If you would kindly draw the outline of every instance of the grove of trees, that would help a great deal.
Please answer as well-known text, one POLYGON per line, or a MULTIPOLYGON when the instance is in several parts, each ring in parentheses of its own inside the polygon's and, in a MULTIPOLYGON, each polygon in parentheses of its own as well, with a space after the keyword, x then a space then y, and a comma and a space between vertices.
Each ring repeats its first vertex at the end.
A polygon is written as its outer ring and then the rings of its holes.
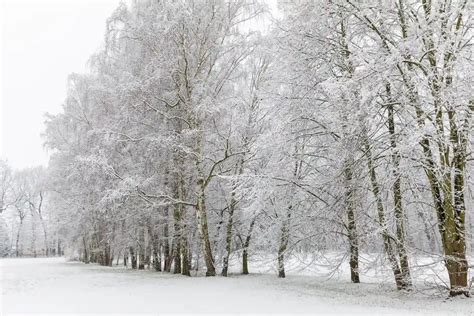
MULTIPOLYGON (((413 269, 420 255, 440 259, 445 266, 450 296, 469 295, 474 227, 474 189, 473 126, 474 96, 473 3, 467 0, 316 0, 278 1, 278 14, 263 0, 137 0, 119 6, 107 21, 103 48, 89 59, 90 72, 68 76, 68 94, 61 113, 47 116, 44 137, 51 156, 48 168, 12 172, 6 164, 1 165, 0 207, 15 213, 18 227, 28 215, 36 221, 44 254, 48 256, 59 240, 83 261, 111 265, 117 260, 141 270, 146 267, 190 276, 193 269, 205 271, 207 276, 228 275, 231 263, 239 262, 242 274, 248 274, 251 258, 264 255, 272 258, 279 277, 285 277, 285 266, 291 259, 308 253, 320 258, 332 253, 342 254, 341 261, 350 267, 352 283, 364 282, 360 269, 362 254, 381 253, 399 291, 415 288, 413 269), (49 229, 43 213, 46 204, 49 229)), ((332 262, 335 270, 341 262, 332 262)))

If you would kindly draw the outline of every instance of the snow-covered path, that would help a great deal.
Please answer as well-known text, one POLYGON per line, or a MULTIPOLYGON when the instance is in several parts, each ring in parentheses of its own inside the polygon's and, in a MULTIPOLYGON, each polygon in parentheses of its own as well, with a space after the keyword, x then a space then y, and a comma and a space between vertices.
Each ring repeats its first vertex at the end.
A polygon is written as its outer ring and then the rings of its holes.
POLYGON ((208 278, 202 277, 189 277, 149 271, 132 271, 117 267, 110 268, 65 261, 61 258, 49 258, 45 259, 0 259, 1 283, 1 311, 3 316, 12 313, 74 314, 83 313, 99 314, 104 313, 112 314, 205 313, 290 313, 370 315, 390 314, 465 315, 474 314, 473 301, 468 299, 458 299, 446 302, 439 298, 413 298, 373 284, 354 285, 349 283, 333 282, 322 283, 313 277, 291 276, 285 279, 278 279, 272 275, 257 275, 208 278))

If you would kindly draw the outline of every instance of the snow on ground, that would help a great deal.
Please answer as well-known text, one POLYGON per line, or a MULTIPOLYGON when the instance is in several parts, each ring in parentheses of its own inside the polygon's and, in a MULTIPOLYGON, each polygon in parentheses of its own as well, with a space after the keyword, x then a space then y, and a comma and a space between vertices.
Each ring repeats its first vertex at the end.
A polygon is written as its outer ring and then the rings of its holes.
POLYGON ((366 315, 474 315, 474 299, 456 298, 451 300, 430 296, 424 296, 419 293, 400 293, 394 290, 392 285, 372 283, 355 285, 343 280, 327 280, 316 276, 290 275, 285 279, 278 279, 272 274, 232 275, 228 278, 187 277, 150 271, 133 271, 118 267, 103 267, 96 265, 87 265, 77 262, 68 262, 62 258, 0 259, 0 277, 1 298, 0 303, 2 315, 16 314, 99 314, 106 313, 110 314, 207 313, 229 314, 234 313, 287 313, 366 315))

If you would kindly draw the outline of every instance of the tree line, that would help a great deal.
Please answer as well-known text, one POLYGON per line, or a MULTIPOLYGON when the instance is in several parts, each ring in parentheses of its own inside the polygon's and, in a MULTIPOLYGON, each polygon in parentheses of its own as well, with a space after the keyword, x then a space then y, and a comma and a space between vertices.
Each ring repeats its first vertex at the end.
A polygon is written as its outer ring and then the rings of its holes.
POLYGON ((278 18, 265 2, 242 0, 158 1, 138 0, 129 5, 121 4, 107 20, 103 49, 89 58, 89 73, 69 75, 68 92, 61 114, 47 116, 44 142, 52 153, 47 172, 48 201, 68 248, 76 250, 82 261, 112 265, 114 258, 139 269, 152 266, 155 270, 191 275, 191 270, 204 268, 207 276, 228 275, 230 264, 238 257, 242 273, 249 274, 249 258, 258 254, 272 254, 279 277, 285 277, 285 264, 293 255, 309 253, 320 255, 333 251, 342 252, 350 268, 352 282, 359 284, 361 253, 382 252, 399 291, 414 288, 412 270, 418 256, 437 256, 443 261, 449 278, 449 294, 469 296, 469 255, 473 230, 473 141, 472 114, 474 110, 472 44, 472 4, 466 0, 375 1, 325 0, 278 1, 278 18))
POLYGON ((63 253, 61 241, 58 230, 59 226, 55 225, 54 218, 45 209, 51 208, 47 201, 47 178, 46 170, 42 167, 27 168, 20 170, 13 170, 6 161, 0 159, 0 257, 13 256, 19 257, 24 256, 29 256, 34 257, 41 256, 60 255, 63 253))

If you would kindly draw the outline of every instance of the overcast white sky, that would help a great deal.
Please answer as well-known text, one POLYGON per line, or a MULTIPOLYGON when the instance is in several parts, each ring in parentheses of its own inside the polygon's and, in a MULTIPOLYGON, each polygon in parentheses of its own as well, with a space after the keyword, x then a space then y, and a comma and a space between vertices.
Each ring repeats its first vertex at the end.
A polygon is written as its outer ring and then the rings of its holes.
POLYGON ((48 155, 43 149, 43 141, 40 136, 42 132, 45 112, 58 113, 65 98, 67 75, 72 72, 84 72, 87 61, 90 55, 100 48, 104 33, 106 20, 121 0, 0 0, 0 33, 1 39, 0 88, 0 157, 7 160, 16 169, 40 164, 47 165, 48 155))

